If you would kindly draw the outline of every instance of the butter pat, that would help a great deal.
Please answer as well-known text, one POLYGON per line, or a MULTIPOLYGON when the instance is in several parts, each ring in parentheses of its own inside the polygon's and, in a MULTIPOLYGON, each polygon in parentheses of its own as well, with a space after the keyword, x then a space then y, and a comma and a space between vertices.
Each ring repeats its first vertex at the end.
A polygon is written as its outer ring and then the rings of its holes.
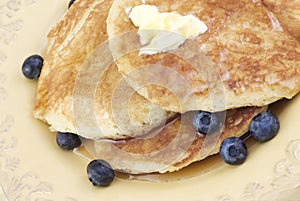
POLYGON ((132 8, 131 12, 129 13, 129 17, 132 22, 135 26, 139 28, 138 33, 140 37, 140 41, 143 46, 140 50, 140 54, 155 54, 160 52, 164 52, 178 48, 182 44, 187 40, 195 37, 206 32, 208 28, 201 20, 192 15, 188 15, 184 16, 177 13, 171 12, 159 12, 157 7, 152 5, 139 5, 132 8))

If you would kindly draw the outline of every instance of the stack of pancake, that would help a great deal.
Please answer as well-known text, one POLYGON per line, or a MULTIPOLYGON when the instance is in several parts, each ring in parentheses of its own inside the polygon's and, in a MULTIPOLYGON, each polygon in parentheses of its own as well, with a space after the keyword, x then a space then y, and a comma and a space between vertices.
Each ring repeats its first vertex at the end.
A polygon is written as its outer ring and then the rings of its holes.
POLYGON ((61 20, 51 30, 48 35, 48 47, 44 57, 44 65, 39 79, 34 116, 49 124, 51 131, 72 132, 83 137, 84 145, 95 157, 107 160, 114 169, 134 174, 157 172, 163 173, 175 171, 218 152, 221 141, 229 136, 241 136, 247 132, 252 118, 267 109, 268 105, 283 98, 292 98, 300 91, 300 72, 299 15, 299 0, 290 1, 214 0, 165 1, 149 0, 142 1, 132 0, 76 0, 61 20), (160 12, 176 12, 182 15, 190 14, 202 20, 208 26, 208 31, 197 37, 188 40, 175 50, 149 55, 139 53, 140 44, 137 29, 129 18, 130 9, 141 4, 155 5, 160 12), (199 110, 223 113, 223 126, 218 132, 206 136, 196 131, 192 124, 193 115, 199 110), (293 11, 286 14, 280 12, 283 7, 287 7, 293 11))

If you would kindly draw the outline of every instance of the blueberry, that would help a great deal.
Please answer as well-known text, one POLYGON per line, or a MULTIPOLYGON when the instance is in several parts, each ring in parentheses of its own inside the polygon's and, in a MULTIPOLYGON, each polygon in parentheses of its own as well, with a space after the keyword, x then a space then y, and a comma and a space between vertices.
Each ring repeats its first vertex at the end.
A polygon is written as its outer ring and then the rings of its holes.
POLYGON ((90 162, 87 167, 87 174, 89 179, 95 187, 96 186, 109 186, 112 182, 114 179, 114 172, 109 163, 104 160, 98 159, 90 162))
POLYGON ((76 0, 70 0, 68 6, 69 9, 73 4, 75 1, 76 0))
POLYGON ((73 150, 75 148, 80 146, 81 145, 81 141, 78 135, 76 134, 65 132, 57 132, 56 139, 57 144, 63 149, 68 150, 73 150))
POLYGON ((219 116, 217 113, 212 113, 204 111, 198 111, 193 117, 193 125, 196 130, 200 133, 203 134, 207 134, 216 132, 220 127, 220 123, 221 123, 219 116))
POLYGON ((254 138, 255 139, 260 142, 264 142, 269 140, 276 136, 279 130, 280 126, 278 118, 276 116, 269 112, 263 112, 254 117, 250 125, 250 130, 249 128, 250 133, 254 138))
POLYGON ((23 63, 22 68, 22 72, 25 77, 29 79, 35 79, 39 78, 43 64, 43 58, 39 55, 32 55, 25 59, 25 61, 23 63))
POLYGON ((231 165, 237 165, 241 164, 246 160, 247 154, 247 149, 246 145, 243 140, 237 137, 230 137, 223 140, 220 146, 220 152, 219 152, 222 159, 227 163, 231 165))

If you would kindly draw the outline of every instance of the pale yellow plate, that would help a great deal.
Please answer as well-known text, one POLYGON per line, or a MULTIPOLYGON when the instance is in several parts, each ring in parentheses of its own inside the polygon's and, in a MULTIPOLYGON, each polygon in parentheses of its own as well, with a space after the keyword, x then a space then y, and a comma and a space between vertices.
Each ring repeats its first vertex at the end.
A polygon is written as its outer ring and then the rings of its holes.
MULTIPOLYGON (((113 200, 132 201, 136 200, 209 201, 269 201, 273 200, 300 201, 300 99, 299 95, 292 100, 278 102, 272 107, 272 111, 278 115, 281 123, 280 133, 272 140, 263 144, 256 143, 250 148, 248 158, 242 166, 233 167, 219 162, 217 168, 208 166, 205 173, 178 181, 159 183, 140 181, 134 181, 118 178, 107 188, 96 188, 87 179, 86 170, 87 160, 71 152, 62 151, 56 144, 54 133, 50 133, 46 124, 32 118, 32 111, 34 104, 36 89, 36 81, 28 80, 21 74, 21 66, 25 58, 33 53, 42 54, 46 44, 46 33, 67 10, 68 0, 0 0, 0 201, 9 201, 22 200, 31 201, 35 200, 42 201, 82 201, 113 200)), ((195 171, 196 165, 191 171, 195 171)), ((187 171, 181 173, 186 174, 187 171)))

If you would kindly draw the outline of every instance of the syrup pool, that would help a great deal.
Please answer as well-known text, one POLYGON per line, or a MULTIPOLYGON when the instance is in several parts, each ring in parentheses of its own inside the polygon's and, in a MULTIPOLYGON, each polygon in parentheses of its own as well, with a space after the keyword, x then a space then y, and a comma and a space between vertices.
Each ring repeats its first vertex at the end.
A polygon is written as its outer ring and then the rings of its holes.
MULTIPOLYGON (((132 174, 115 170, 115 174, 117 178, 127 180, 136 180, 152 182, 173 182, 187 179, 205 174, 223 166, 226 165, 220 157, 218 153, 214 155, 210 156, 205 159, 191 164, 175 172, 159 173, 153 172, 155 173, 139 174, 132 174)), ((89 161, 96 159, 93 141, 89 140, 82 139, 82 146, 73 150, 74 153, 79 156, 84 158, 89 161)), ((247 133, 243 137, 246 141, 248 149, 250 149, 257 143, 252 137, 251 139, 247 133)))

